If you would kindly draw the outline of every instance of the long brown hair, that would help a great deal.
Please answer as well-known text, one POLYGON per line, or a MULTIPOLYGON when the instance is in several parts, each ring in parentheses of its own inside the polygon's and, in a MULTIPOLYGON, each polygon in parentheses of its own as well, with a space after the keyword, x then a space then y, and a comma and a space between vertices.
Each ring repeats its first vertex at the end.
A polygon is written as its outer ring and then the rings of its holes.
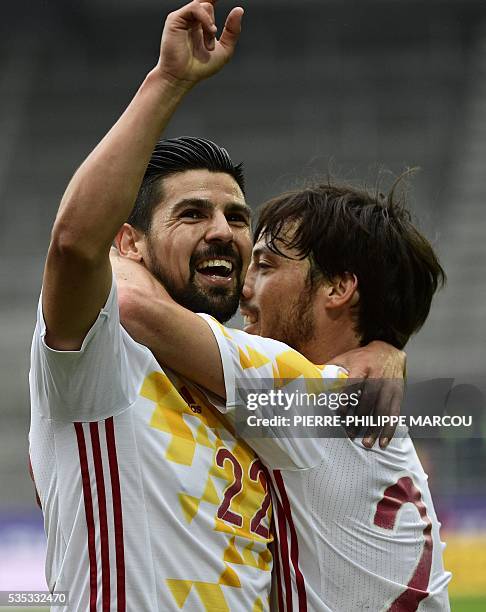
POLYGON ((347 272, 357 275, 360 298, 357 315, 357 329, 363 345, 373 340, 382 340, 402 349, 411 335, 419 330, 428 316, 433 295, 446 281, 445 273, 430 243, 413 224, 410 213, 405 206, 403 192, 397 188, 405 175, 401 175, 387 196, 349 185, 329 181, 302 189, 285 193, 270 200, 262 206, 255 230, 255 241, 265 235, 270 250, 285 256, 278 244, 296 250, 300 259, 310 257, 312 276, 329 280, 347 272), (287 230, 290 222, 292 230, 289 238, 287 230))

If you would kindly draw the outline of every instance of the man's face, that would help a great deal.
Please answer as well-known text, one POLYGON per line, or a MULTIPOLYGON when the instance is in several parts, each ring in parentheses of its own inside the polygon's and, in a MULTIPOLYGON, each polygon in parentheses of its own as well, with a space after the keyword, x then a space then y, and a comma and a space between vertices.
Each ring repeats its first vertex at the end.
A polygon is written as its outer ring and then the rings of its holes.
MULTIPOLYGON (((310 280, 310 263, 308 258, 302 260, 286 258, 275 253, 268 248, 265 237, 261 237, 253 248, 252 260, 245 281, 240 307, 241 313, 244 317, 246 332, 279 340, 298 350, 314 336, 314 301, 315 293, 310 280)), ((294 253, 279 243, 279 248, 283 253, 292 257, 297 257, 294 253)))
POLYGON ((250 210, 236 181, 227 173, 216 173, 205 170, 191 170, 178 173, 163 179, 162 190, 163 203, 155 209, 147 242, 149 258, 147 265, 151 272, 160 280, 174 300, 194 312, 205 312, 224 322, 236 312, 251 252, 250 210))

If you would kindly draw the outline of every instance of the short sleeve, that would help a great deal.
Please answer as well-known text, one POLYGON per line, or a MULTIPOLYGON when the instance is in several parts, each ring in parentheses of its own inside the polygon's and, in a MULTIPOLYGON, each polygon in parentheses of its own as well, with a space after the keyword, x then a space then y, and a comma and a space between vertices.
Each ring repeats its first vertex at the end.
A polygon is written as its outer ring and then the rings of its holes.
MULTIPOLYGON (((226 328, 213 318, 204 314, 200 314, 212 329, 219 348, 225 381, 226 403, 224 407, 217 406, 221 412, 233 413, 242 403, 239 390, 260 392, 272 388, 276 388, 277 381, 293 379, 320 380, 324 378, 340 378, 342 369, 336 366, 321 367, 314 364, 286 344, 272 339, 246 333, 240 330, 226 328)), ((244 438, 270 469, 307 469, 316 465, 322 461, 325 447, 323 438, 293 438, 290 431, 287 437, 274 433, 269 425, 267 437, 248 437, 243 434, 244 438)))
POLYGON ((31 350, 31 366, 29 375, 32 409, 38 411, 44 417, 61 421, 93 421, 107 418, 123 411, 136 400, 136 390, 129 372, 127 357, 127 343, 133 342, 120 325, 117 298, 116 284, 113 280, 109 296, 105 305, 101 310, 95 322, 85 337, 81 347, 78 351, 61 351, 50 348, 45 342, 46 328, 42 310, 42 293, 39 300, 36 325, 34 332, 31 350))

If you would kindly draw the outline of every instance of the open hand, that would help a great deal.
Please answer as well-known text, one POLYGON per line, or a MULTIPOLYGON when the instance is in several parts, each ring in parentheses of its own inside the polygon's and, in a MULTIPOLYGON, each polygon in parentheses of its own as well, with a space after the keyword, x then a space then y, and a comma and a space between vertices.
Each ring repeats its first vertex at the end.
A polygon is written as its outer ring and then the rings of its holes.
POLYGON ((219 41, 216 37, 217 29, 215 22, 214 7, 216 0, 203 1, 198 0, 193 1, 168 15, 161 40, 160 58, 156 68, 166 79, 189 86, 218 72, 229 60, 233 54, 240 34, 243 11, 242 7, 235 7, 229 13, 219 41))

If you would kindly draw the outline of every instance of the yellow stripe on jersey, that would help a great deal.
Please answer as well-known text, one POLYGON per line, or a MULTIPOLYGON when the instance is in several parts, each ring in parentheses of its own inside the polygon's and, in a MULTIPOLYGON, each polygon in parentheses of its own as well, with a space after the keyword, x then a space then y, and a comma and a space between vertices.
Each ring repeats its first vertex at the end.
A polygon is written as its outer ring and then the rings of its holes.
POLYGON ((241 366, 244 370, 253 367, 253 366, 249 358, 241 348, 238 348, 239 354, 240 364, 241 366))
POLYGON ((166 458, 171 461, 186 465, 192 465, 196 444, 191 428, 186 424, 183 418, 183 414, 192 414, 185 401, 180 395, 166 375, 159 372, 154 372, 145 378, 140 395, 156 403, 157 406, 150 421, 151 426, 164 432, 171 434, 172 438, 166 452, 166 458))
POLYGON ((237 550, 236 541, 236 536, 232 537, 228 546, 224 554, 224 562, 231 563, 237 565, 246 565, 260 569, 264 571, 271 571, 272 555, 269 549, 266 549, 255 554, 252 550, 254 543, 251 542, 243 548, 241 553, 237 550))
POLYGON ((235 542, 236 538, 234 535, 230 540, 229 544, 224 553, 224 557, 223 558, 225 562, 242 565, 245 563, 242 556, 238 551, 236 547, 236 543, 235 542))
POLYGON ((195 582, 194 585, 199 596, 207 612, 221 611, 222 612, 230 612, 230 608, 228 606, 224 597, 223 590, 219 584, 215 584, 203 582, 195 582))
POLYGON ((209 448, 214 448, 214 444, 209 440, 209 433, 204 423, 202 423, 197 430, 196 435, 196 443, 200 444, 209 448))
MULTIPOLYGON (((228 565, 227 568, 221 577, 219 583, 202 582, 194 581, 169 579, 166 581, 173 596, 179 608, 182 609, 192 588, 194 587, 199 597, 207 612, 230 612, 230 610, 224 596, 222 586, 227 586, 241 588, 241 584, 237 575, 228 565)), ((252 612, 263 612, 265 608, 260 597, 257 597, 253 606, 252 612)))
MULTIPOLYGON (((223 424, 217 420, 211 410, 194 413, 168 377, 160 372, 153 372, 145 378, 140 392, 141 396, 156 403, 156 407, 149 424, 156 429, 170 434, 172 437, 166 452, 166 458, 170 461, 185 465, 191 465, 194 459, 196 444, 201 444, 210 448, 221 442, 218 429, 223 429, 223 424), (193 419, 197 419, 202 422, 198 429, 195 437, 191 428, 184 419, 184 415, 193 419), (214 430, 213 443, 209 439, 209 433, 207 428, 214 430)), ((202 402, 200 394, 193 390, 198 400, 202 402)))
POLYGON ((263 612, 264 610, 264 606, 262 601, 261 598, 257 598, 257 599, 255 602, 252 612, 263 612))
MULTIPOLYGON (((254 546, 254 542, 251 542, 245 546, 243 550, 243 554, 244 564, 252 567, 259 568, 262 562, 262 558, 258 552, 256 558, 253 550, 254 546)), ((264 567, 259 569, 265 569, 264 567)))
POLYGON ((166 581, 169 588, 176 602, 181 610, 191 590, 193 585, 193 581, 185 580, 167 579, 166 581))
POLYGON ((321 372, 318 367, 310 362, 298 352, 292 350, 288 350, 276 356, 275 361, 279 379, 294 380, 302 376, 307 379, 321 379, 321 372))
MULTIPOLYGON (((255 349, 248 345, 246 345, 246 362, 249 363, 249 367, 259 368, 269 363, 270 363, 270 359, 255 349)), ((242 358, 243 351, 239 348, 240 354, 240 362, 242 358)))
POLYGON ((199 508, 200 498, 195 497, 184 493, 179 493, 178 495, 184 516, 187 522, 191 523, 193 519, 196 515, 199 508))
POLYGON ((211 612, 215 610, 223 612, 231 612, 226 602, 221 586, 217 583, 201 582, 186 580, 167 579, 166 582, 179 608, 183 609, 184 605, 191 590, 194 587, 206 611, 211 612))
POLYGON ((201 502, 207 502, 214 505, 219 505, 220 501, 218 494, 212 481, 210 476, 208 476, 206 486, 202 496, 200 498, 183 493, 178 494, 183 513, 188 523, 191 523, 193 519, 197 514, 201 502))
POLYGON ((220 585, 234 587, 241 588, 241 583, 236 571, 226 564, 226 568, 220 577, 219 582, 220 585))
POLYGON ((228 329, 224 326, 216 319, 214 317, 210 316, 209 318, 211 318, 218 326, 223 334, 226 338, 231 340, 232 338, 231 334, 230 334, 228 329))
POLYGON ((210 475, 208 478, 204 492, 201 500, 213 504, 219 504, 220 501, 216 489, 210 475))
MULTIPOLYGON (((209 516, 215 532, 228 535, 221 542, 221 569, 218 581, 205 582, 174 578, 165 580, 173 598, 181 610, 188 607, 187 597, 193 602, 196 594, 206 610, 230 610, 224 597, 226 588, 242 588, 242 582, 248 577, 244 570, 271 572, 272 556, 267 544, 273 540, 272 534, 265 538, 252 527, 252 521, 263 506, 267 494, 263 476, 257 471, 256 481, 251 478, 251 469, 258 460, 255 454, 245 442, 235 438, 221 416, 201 392, 188 383, 181 381, 171 374, 170 378, 162 372, 153 372, 146 377, 140 394, 156 404, 150 420, 150 426, 169 435, 164 458, 189 470, 206 465, 205 480, 202 473, 193 483, 192 490, 184 489, 177 494, 182 516, 188 524, 196 522, 199 514, 209 516), (234 515, 241 517, 241 525, 230 523, 224 513, 220 519, 218 513, 230 487, 235 483, 237 470, 241 488, 230 495, 229 511, 234 515), (219 449, 225 449, 225 460, 217 460, 219 449)), ((271 505, 263 518, 259 524, 269 526, 271 518, 271 505)), ((255 352, 248 356, 254 364, 263 363, 263 358, 255 352)))

